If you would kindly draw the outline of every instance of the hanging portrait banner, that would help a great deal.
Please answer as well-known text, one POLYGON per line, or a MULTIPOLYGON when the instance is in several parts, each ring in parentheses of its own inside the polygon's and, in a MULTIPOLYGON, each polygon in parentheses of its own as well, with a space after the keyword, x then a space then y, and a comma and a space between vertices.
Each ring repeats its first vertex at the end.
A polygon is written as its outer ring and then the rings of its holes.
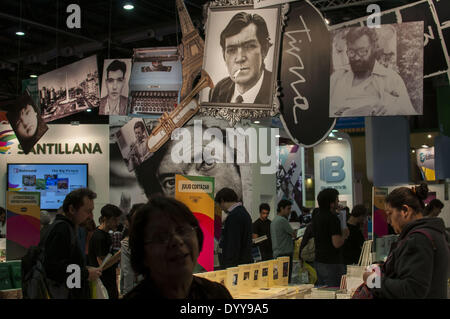
POLYGON ((105 59, 104 64, 99 113, 101 115, 127 115, 129 88, 128 84, 130 79, 132 62, 131 59, 105 59))
POLYGON ((89 57, 42 75, 38 77, 38 85, 40 96, 40 104, 45 122, 49 122, 92 108, 99 106, 99 81, 97 59, 96 55, 89 57))
POLYGON ((290 10, 287 16, 287 20, 283 35, 282 44, 280 75, 281 88, 281 104, 280 113, 284 127, 293 141, 301 146, 312 147, 319 143, 328 135, 335 124, 335 119, 329 117, 329 85, 330 51, 329 33, 325 23, 319 11, 311 5, 309 1, 290 3, 290 10), (316 88, 320 82, 320 91, 316 88))
POLYGON ((423 115, 423 21, 397 24, 381 25, 380 28, 361 27, 352 27, 331 31, 332 55, 330 74, 330 117, 417 115, 423 115))
POLYGON ((203 247, 201 247, 201 252, 198 258, 198 264, 206 271, 214 271, 214 211, 215 207, 214 198, 214 177, 198 176, 191 176, 175 174, 176 179, 175 198, 185 204, 192 212, 198 221, 204 236, 203 247))
MULTIPOLYGON (((449 46, 444 40, 446 31, 450 26, 450 2, 441 0, 422 0, 414 3, 389 10, 381 12, 381 24, 394 24, 398 23, 423 21, 424 25, 423 35, 424 39, 424 78, 431 77, 442 74, 448 73, 450 80, 450 69, 449 46)), ((367 24, 368 17, 364 17, 331 26, 331 30, 335 30, 352 26, 363 26, 367 24)))
POLYGON ((8 110, 6 115, 11 126, 14 131, 16 136, 19 141, 24 153, 27 154, 32 150, 34 146, 48 130, 48 127, 42 118, 39 110, 28 92, 25 92, 22 96, 17 99, 13 104, 8 107, 8 110))
POLYGON ((254 0, 254 8, 261 8, 279 4, 287 3, 296 1, 298 0, 254 0))
POLYGON ((207 10, 208 14, 205 26, 205 48, 203 62, 203 68, 209 75, 214 85, 212 89, 202 90, 199 95, 202 114, 227 120, 231 126, 243 119, 259 118, 273 116, 278 113, 279 108, 277 80, 279 55, 279 46, 282 30, 282 22, 289 5, 285 4, 258 9, 253 8, 253 1, 242 1, 222 0, 224 1, 209 1, 207 10))

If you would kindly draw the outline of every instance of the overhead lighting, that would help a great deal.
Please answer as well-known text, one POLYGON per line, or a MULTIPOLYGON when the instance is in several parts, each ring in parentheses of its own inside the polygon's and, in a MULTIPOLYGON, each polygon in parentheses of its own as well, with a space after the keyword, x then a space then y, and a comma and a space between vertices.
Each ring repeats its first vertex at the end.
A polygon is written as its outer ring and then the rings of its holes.
POLYGON ((332 131, 333 133, 337 133, 339 131, 337 129, 333 129, 332 131))
POLYGON ((337 140, 342 140, 343 138, 342 137, 338 137, 337 140))
POLYGON ((330 24, 330 20, 326 18, 325 17, 325 21, 328 26, 330 24))
POLYGON ((431 138, 432 138, 432 135, 431 134, 427 134, 429 135, 426 137, 431 138))
POLYGON ((276 138, 280 138, 280 135, 275 135, 276 138))
POLYGON ((85 111, 87 112, 92 112, 92 109, 90 108, 85 111))
POLYGON ((335 136, 332 132, 331 134, 330 132, 329 137, 334 137, 335 136))
POLYGON ((32 74, 31 73, 30 78, 37 78, 38 76, 34 74, 32 74))
POLYGON ((260 124, 260 121, 254 121, 254 124, 260 124))
POLYGON ((410 152, 415 153, 415 149, 414 149, 410 152))
POLYGON ((132 10, 134 9, 134 5, 130 4, 131 3, 127 3, 122 7, 126 10, 132 10))
POLYGON ((425 145, 425 144, 420 147, 424 148, 428 148, 428 145, 425 145))
POLYGON ((25 33, 21 31, 17 31, 16 34, 16 35, 20 36, 24 36, 25 34, 25 33))

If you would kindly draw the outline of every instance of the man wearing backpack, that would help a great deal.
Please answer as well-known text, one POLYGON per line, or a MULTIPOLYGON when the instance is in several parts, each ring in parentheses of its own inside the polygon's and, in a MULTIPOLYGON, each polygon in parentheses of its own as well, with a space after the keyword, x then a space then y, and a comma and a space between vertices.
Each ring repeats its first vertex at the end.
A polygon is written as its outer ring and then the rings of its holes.
POLYGON ((93 200, 97 197, 94 192, 86 188, 80 188, 69 193, 64 200, 63 205, 63 214, 58 214, 55 219, 53 227, 49 230, 48 235, 43 244, 44 250, 44 267, 46 275, 50 298, 61 299, 90 299, 90 294, 89 281, 96 280, 101 275, 101 271, 97 268, 87 268, 83 255, 83 251, 79 246, 76 236, 76 228, 82 223, 92 214, 94 207, 93 200), (67 267, 73 264, 80 266, 81 284, 81 288, 67 288, 67 277, 73 274, 67 271, 67 267))

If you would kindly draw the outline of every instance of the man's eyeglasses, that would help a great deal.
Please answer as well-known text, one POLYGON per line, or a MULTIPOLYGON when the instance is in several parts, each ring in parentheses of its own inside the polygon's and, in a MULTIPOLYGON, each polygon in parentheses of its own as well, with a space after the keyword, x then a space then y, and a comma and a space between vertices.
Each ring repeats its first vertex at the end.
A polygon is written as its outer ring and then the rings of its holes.
POLYGON ((173 238, 175 234, 176 234, 184 240, 182 241, 190 240, 195 232, 196 232, 197 227, 189 226, 180 226, 176 228, 174 232, 162 232, 154 234, 147 240, 143 242, 145 245, 150 244, 154 244, 167 245, 173 238))
POLYGON ((363 58, 367 56, 369 52, 369 48, 361 48, 356 50, 350 49, 348 49, 347 52, 348 57, 351 58, 355 57, 357 55, 361 58, 363 58))

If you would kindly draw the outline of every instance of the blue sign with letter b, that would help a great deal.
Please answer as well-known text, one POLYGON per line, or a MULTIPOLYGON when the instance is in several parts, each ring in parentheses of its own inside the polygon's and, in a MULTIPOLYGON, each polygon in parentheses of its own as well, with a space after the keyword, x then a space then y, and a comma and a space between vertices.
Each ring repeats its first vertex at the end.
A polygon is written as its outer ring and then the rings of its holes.
POLYGON ((344 164, 344 160, 339 156, 332 156, 330 157, 326 157, 320 160, 320 179, 328 183, 334 183, 343 181, 345 178, 345 171, 343 170, 344 164))

